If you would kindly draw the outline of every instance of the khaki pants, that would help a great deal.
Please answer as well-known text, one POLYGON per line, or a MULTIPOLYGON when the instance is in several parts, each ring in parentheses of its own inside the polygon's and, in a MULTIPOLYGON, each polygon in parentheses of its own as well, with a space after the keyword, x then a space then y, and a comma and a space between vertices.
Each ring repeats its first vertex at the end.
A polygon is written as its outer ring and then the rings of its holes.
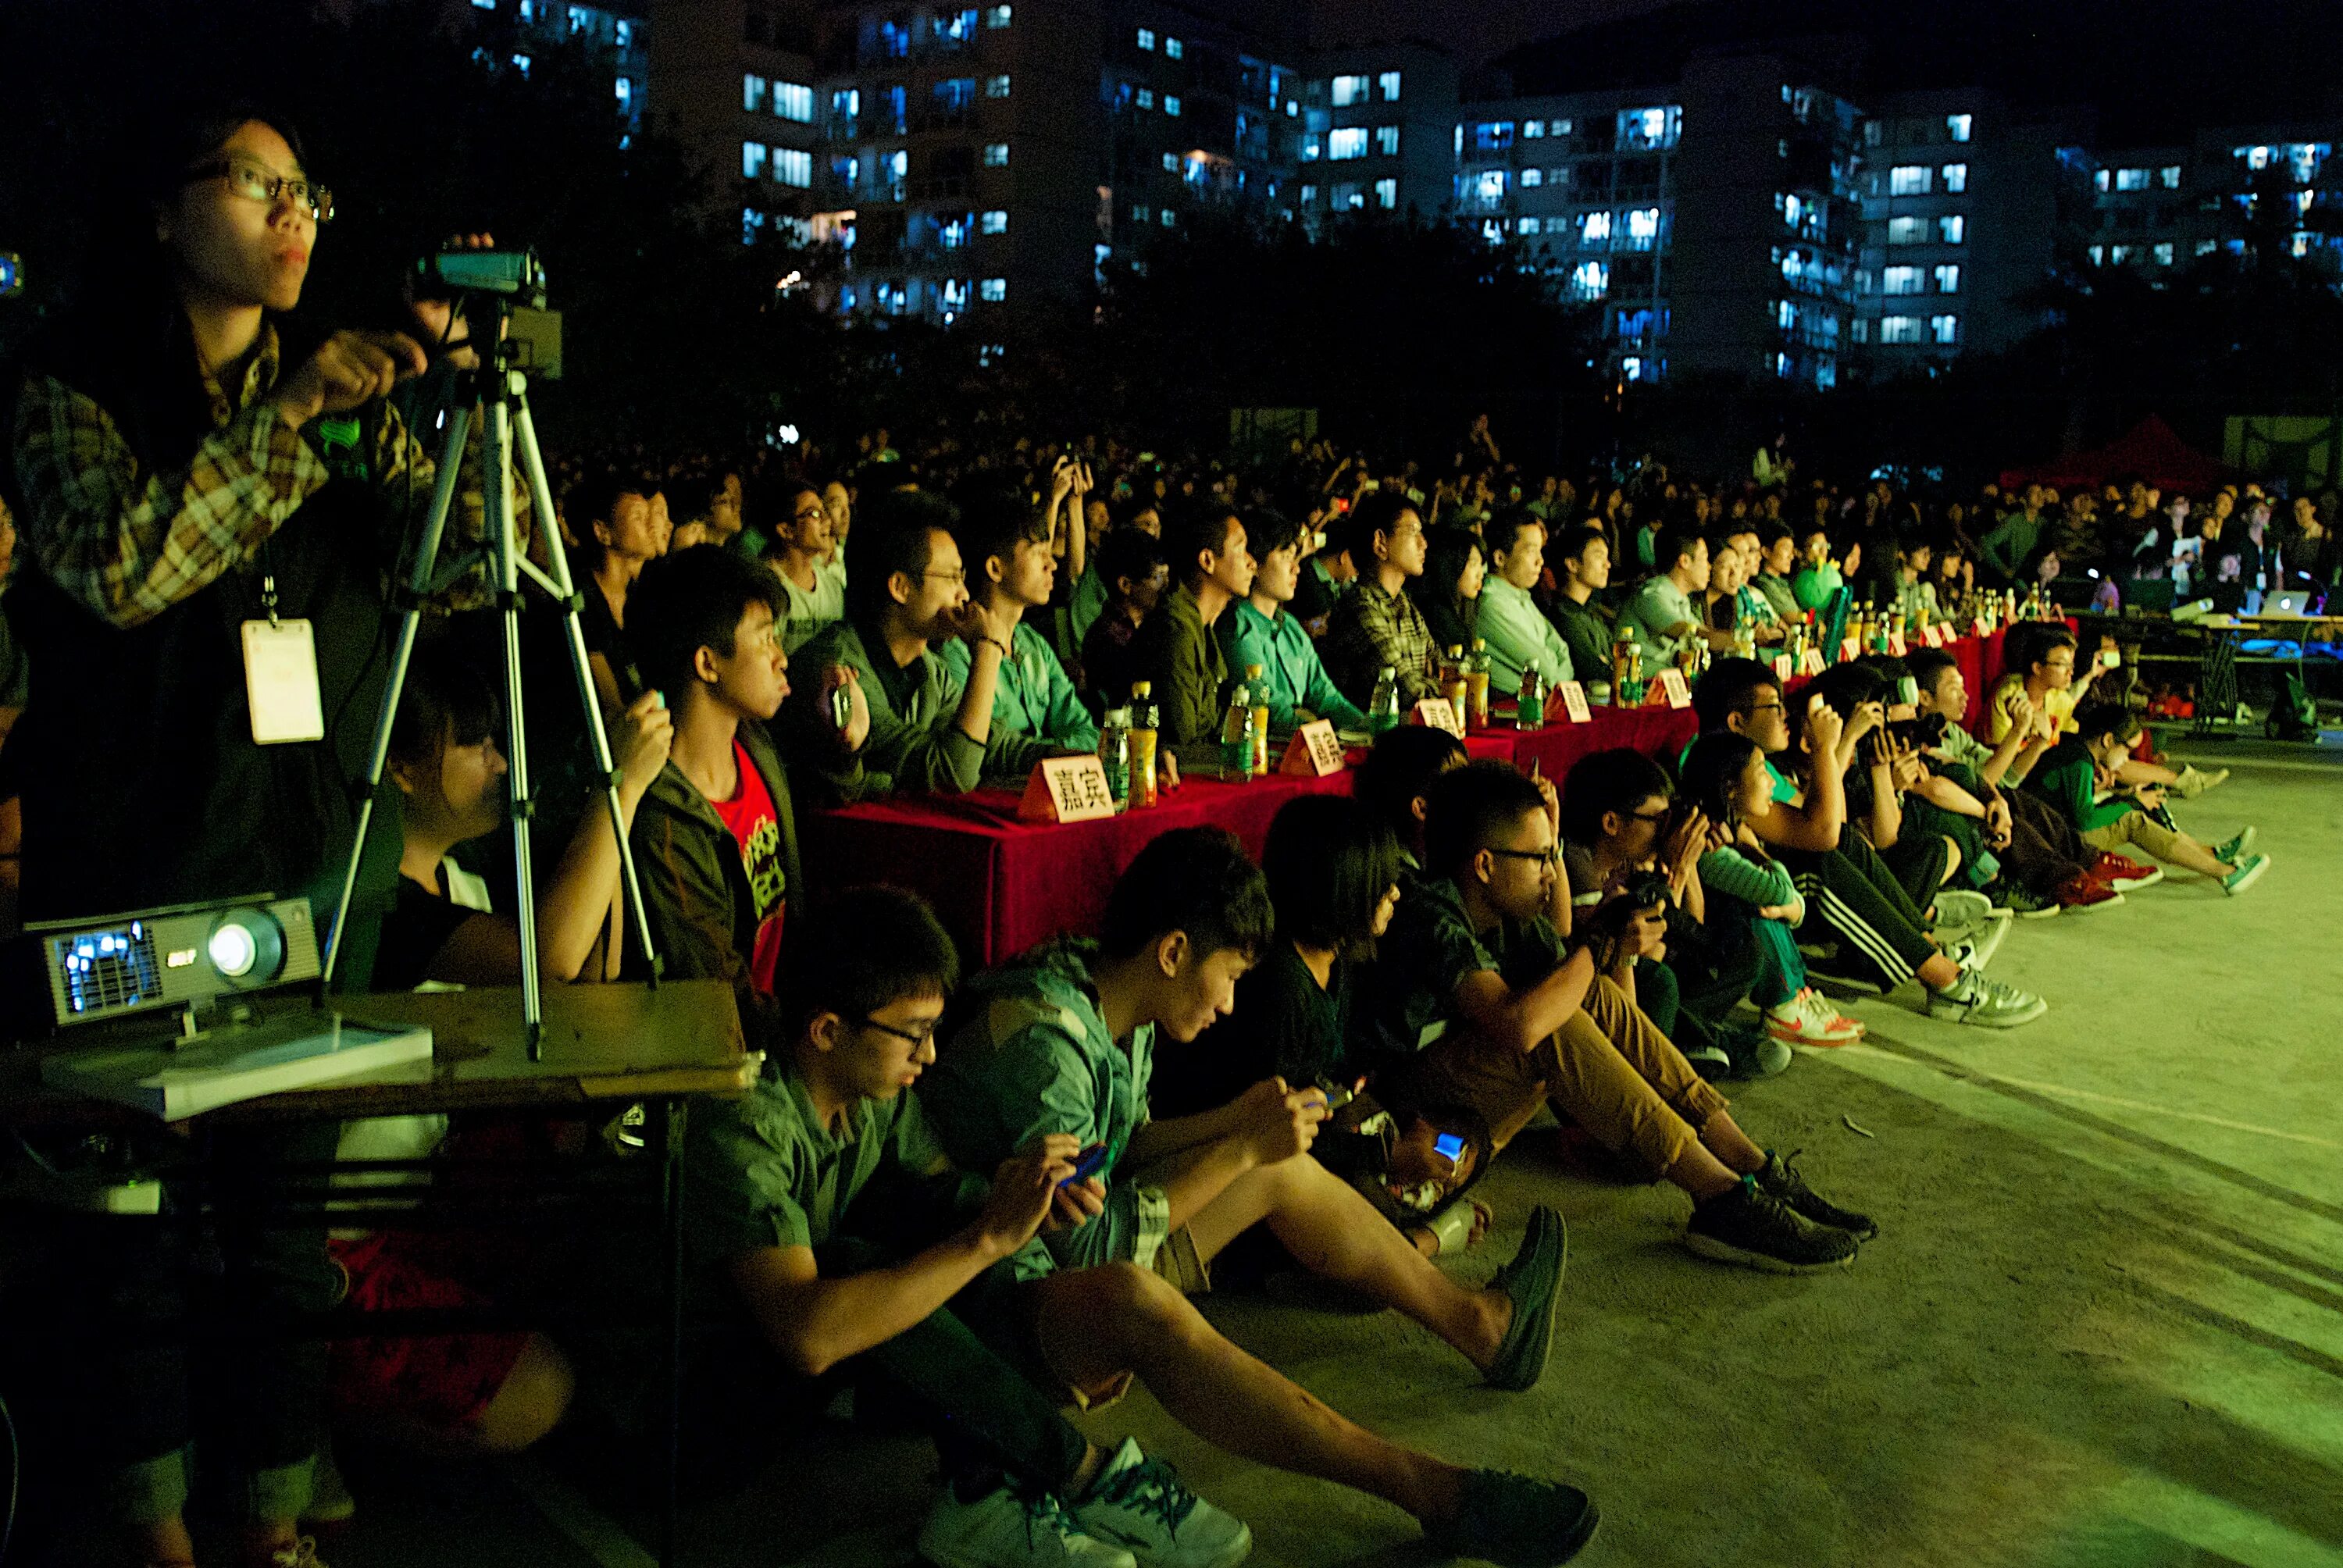
POLYGON ((1613 1151, 1633 1151, 1656 1174, 1670 1169, 1697 1140, 1700 1128, 1728 1102, 1695 1073, 1674 1046, 1608 977, 1597 977, 1579 1011, 1527 1054, 1468 1031, 1453 1030, 1403 1070, 1394 1096, 1423 1108, 1444 1102, 1463 1104, 1483 1118, 1498 1150, 1518 1133, 1547 1100, 1613 1151))
POLYGON ((2081 833, 2082 839, 2095 849, 2107 851, 2127 844, 2139 847, 2159 860, 2173 861, 2173 850, 2181 837, 2144 811, 2136 809, 2127 811, 2108 826, 2081 833))

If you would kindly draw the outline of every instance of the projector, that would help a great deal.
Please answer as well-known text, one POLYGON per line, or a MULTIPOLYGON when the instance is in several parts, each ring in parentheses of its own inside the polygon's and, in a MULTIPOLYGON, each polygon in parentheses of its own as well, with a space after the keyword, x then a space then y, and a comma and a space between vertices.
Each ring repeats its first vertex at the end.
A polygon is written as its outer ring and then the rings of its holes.
POLYGON ((28 925, 26 933, 37 941, 58 1025, 68 1026, 120 1018, 157 1009, 198 1007, 217 999, 316 979, 320 970, 318 945, 307 900, 261 894, 242 899, 177 906, 96 920, 28 925))

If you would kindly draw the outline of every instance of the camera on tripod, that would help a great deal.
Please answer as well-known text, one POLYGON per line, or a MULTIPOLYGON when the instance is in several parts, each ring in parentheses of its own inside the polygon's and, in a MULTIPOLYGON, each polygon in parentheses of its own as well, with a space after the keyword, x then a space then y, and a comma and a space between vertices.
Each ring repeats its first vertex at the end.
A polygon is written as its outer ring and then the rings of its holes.
POLYGON ((511 297, 533 308, 544 309, 548 296, 546 269, 535 249, 508 250, 458 248, 445 250, 420 258, 414 266, 418 297, 450 297, 461 294, 482 294, 511 297))

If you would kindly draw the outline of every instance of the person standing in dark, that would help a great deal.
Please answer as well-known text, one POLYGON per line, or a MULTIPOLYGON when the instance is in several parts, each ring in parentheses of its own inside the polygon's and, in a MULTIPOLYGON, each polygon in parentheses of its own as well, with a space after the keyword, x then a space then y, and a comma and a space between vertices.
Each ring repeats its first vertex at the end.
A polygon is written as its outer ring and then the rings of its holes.
MULTIPOLYGON (((331 914, 356 825, 349 783, 360 774, 384 676, 376 646, 409 494, 418 520, 433 487, 432 466, 384 397, 427 366, 416 335, 305 329, 293 316, 331 205, 287 123, 258 108, 229 104, 188 116, 157 141, 134 199, 117 204, 137 226, 93 266, 85 308, 35 347, 14 397, 7 477, 16 492, 25 557, 10 609, 35 664, 74 676, 29 707, 11 743, 24 782, 23 908, 30 920, 95 916, 274 890, 331 914), (247 695, 247 648, 273 649, 259 711, 247 695)), ((60 1309, 112 1323, 101 1347, 56 1362, 69 1461, 138 1561, 176 1568, 194 1560, 183 1518, 194 1430, 185 1341, 168 1331, 185 1311, 184 1227, 94 1236, 55 1283, 60 1309)), ((326 1343, 261 1336, 241 1348, 215 1413, 247 1507, 235 1560, 252 1564, 305 1563, 298 1531, 324 1433, 326 1343)), ((324 1309, 338 1287, 320 1231, 261 1227, 240 1214, 241 1181, 228 1181, 216 1218, 220 1285, 230 1312, 250 1322, 324 1309)), ((211 1143, 222 1169, 331 1157, 337 1129, 327 1124, 290 1131, 221 1131, 211 1143)))

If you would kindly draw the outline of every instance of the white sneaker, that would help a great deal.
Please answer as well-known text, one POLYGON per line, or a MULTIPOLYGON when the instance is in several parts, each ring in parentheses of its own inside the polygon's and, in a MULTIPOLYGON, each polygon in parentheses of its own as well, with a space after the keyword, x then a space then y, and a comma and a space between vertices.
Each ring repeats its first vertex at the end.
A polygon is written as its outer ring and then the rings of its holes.
POLYGON ((1146 1568, 1233 1568, 1250 1555, 1252 1542, 1248 1525, 1212 1506, 1188 1489, 1168 1464, 1144 1456, 1134 1440, 1127 1439, 1109 1461, 1091 1492, 1071 1508, 1074 1526, 1093 1539, 1123 1549, 1146 1568))
POLYGON ((1931 1018, 1986 1028, 2007 1029, 2031 1022, 2047 1011, 2046 1002, 2040 997, 1987 978, 1972 970, 1965 970, 1952 987, 1929 993, 1926 1010, 1931 1018))
POLYGON ((918 1533, 919 1554, 936 1568, 1137 1568, 1132 1553, 1085 1535, 1057 1498, 1048 1493, 1001 1488, 972 1503, 961 1503, 948 1484, 918 1533))
POLYGON ((1840 1013, 1823 994, 1809 987, 1767 1011, 1767 1031, 1779 1040, 1819 1046, 1838 1046, 1852 1043, 1864 1038, 1865 1025, 1840 1013))
POLYGON ((1980 892, 1956 889, 1940 889, 1934 900, 1938 926, 1964 931, 1981 925, 1992 917, 1995 908, 1989 898, 1980 892))

